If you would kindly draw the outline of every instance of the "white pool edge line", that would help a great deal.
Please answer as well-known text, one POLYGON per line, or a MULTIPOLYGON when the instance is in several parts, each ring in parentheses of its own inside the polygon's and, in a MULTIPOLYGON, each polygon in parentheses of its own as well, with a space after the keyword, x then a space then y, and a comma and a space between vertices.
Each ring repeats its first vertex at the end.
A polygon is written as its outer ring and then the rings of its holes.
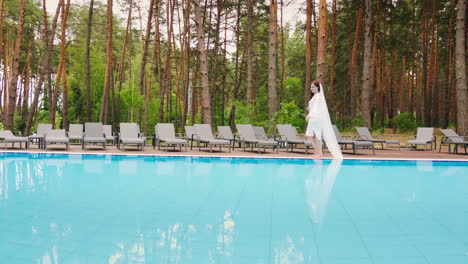
MULTIPOLYGON (((67 151, 59 152, 35 151, 34 152, 22 151, 15 151, 1 150, 0 153, 12 153, 35 154, 57 154, 80 155, 118 156, 132 156, 167 157, 185 157, 208 158, 234 158, 257 159, 278 159, 285 160, 283 159, 304 160, 314 160, 307 157, 295 157, 275 156, 277 157, 270 156, 266 157, 245 155, 247 156, 224 155, 208 154, 210 155, 178 154, 162 154, 154 153, 156 154, 140 153, 119 153, 97 152, 71 152, 67 151)), ((347 157, 343 160, 358 160, 381 161, 423 161, 464 162, 468 162, 468 159, 447 159, 425 158, 384 158, 380 157, 370 158, 365 157, 359 158, 351 157, 347 157)), ((329 157, 326 157, 321 160, 333 160, 329 157)))

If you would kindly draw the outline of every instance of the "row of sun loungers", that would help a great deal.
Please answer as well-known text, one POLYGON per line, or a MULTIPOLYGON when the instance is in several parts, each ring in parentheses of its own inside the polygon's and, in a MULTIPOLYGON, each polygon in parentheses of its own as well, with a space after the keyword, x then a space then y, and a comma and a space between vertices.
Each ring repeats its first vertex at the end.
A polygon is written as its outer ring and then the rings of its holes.
POLYGON ((368 140, 369 139, 361 140, 357 140, 351 137, 348 138, 350 139, 346 139, 346 136, 342 136, 335 124, 334 126, 333 124, 333 129, 339 145, 342 146, 345 150, 349 146, 351 146, 353 150, 353 154, 357 154, 358 150, 358 148, 368 148, 372 149, 373 153, 374 155, 375 153, 374 144, 373 142, 368 140))
MULTIPOLYGON (((193 126, 185 126, 185 136, 179 135, 175 133, 174 125, 170 123, 157 123, 155 127, 155 133, 153 137, 153 148, 164 146, 166 151, 171 147, 187 150, 189 140, 191 143, 190 148, 195 143, 199 150, 203 147, 208 147, 211 153, 214 147, 219 147, 220 151, 226 146, 230 152, 236 145, 243 146, 244 152, 248 147, 252 152, 255 148, 260 154, 262 147, 264 152, 269 148, 278 153, 280 146, 292 152, 301 145, 307 155, 312 143, 299 136, 295 127, 287 124, 277 124, 278 135, 274 136, 266 134, 263 127, 255 127, 249 124, 236 124, 238 136, 233 135, 230 126, 218 126, 218 136, 215 137, 209 124, 197 124, 193 126)), ((21 149, 24 143, 26 149, 31 142, 37 143, 39 148, 47 148, 53 145, 62 144, 68 149, 71 140, 81 142, 83 150, 89 145, 98 145, 105 149, 108 141, 124 151, 129 145, 141 150, 146 144, 146 137, 140 131, 138 124, 134 123, 120 123, 120 133, 113 135, 111 126, 100 123, 86 123, 84 124, 71 124, 68 133, 64 130, 53 130, 51 124, 39 124, 36 134, 26 137, 14 136, 11 131, 7 130, 0 131, 0 139, 4 139, 5 149, 10 142, 14 148, 14 143, 19 143, 21 149)), ((380 144, 381 148, 395 146, 400 150, 400 141, 373 136, 367 127, 357 127, 358 137, 343 136, 335 125, 332 125, 339 145, 345 150, 351 147, 353 154, 357 154, 359 148, 371 149, 375 155, 374 144, 380 144)), ((463 147, 466 154, 468 142, 465 137, 460 136, 450 129, 441 129, 443 136, 440 144, 439 153, 443 144, 448 146, 449 153, 457 153, 459 148, 463 147)), ((436 148, 436 140, 433 134, 435 128, 419 128, 415 139, 407 141, 407 148, 416 149, 419 145, 424 145, 424 150, 436 148)))
POLYGON ((25 143, 25 148, 29 148, 29 141, 28 137, 20 137, 13 135, 13 133, 9 130, 3 130, 1 131, 0 132, 0 138, 4 140, 4 146, 6 150, 7 148, 7 144, 9 143, 13 144, 12 145, 13 148, 15 143, 20 143, 20 148, 22 148, 22 144, 25 143))

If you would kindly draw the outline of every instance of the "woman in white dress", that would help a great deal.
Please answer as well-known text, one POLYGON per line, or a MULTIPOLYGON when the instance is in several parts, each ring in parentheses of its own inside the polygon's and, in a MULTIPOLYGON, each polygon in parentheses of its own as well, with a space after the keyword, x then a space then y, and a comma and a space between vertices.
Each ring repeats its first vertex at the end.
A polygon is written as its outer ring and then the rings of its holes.
POLYGON ((309 102, 308 109, 309 113, 306 118, 308 122, 306 133, 306 137, 310 140, 314 147, 315 151, 314 158, 319 158, 323 155, 322 150, 322 138, 325 142, 327 147, 334 159, 342 159, 343 157, 335 136, 332 126, 324 94, 323 87, 318 81, 314 81, 311 85, 310 89, 313 95, 313 96, 309 102))

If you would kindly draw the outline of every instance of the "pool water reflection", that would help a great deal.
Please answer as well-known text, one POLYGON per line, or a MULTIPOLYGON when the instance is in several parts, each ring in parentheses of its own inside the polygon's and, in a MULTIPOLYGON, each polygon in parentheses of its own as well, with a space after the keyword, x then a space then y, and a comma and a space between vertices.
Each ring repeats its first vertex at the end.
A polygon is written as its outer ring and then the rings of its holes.
POLYGON ((141 156, 78 155, 1 153, 0 158, 0 263, 324 263, 468 263, 468 162, 397 161, 325 161, 227 158, 155 157, 141 156))

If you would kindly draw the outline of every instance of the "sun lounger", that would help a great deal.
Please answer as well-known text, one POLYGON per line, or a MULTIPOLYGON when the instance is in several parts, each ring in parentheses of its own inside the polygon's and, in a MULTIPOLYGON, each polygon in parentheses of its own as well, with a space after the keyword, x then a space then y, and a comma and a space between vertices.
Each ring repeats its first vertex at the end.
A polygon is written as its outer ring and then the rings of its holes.
POLYGON ((137 146, 139 149, 143 150, 145 143, 145 139, 139 131, 139 126, 135 123, 120 123, 119 144, 120 149, 125 150, 125 146, 130 145, 137 146))
POLYGON ((440 153, 442 145, 448 145, 448 149, 449 153, 453 153, 451 151, 451 147, 453 144, 454 148, 453 151, 456 155, 458 152, 458 147, 460 146, 464 147, 465 153, 467 155, 467 151, 468 141, 466 136, 461 136, 457 134, 454 130, 450 129, 440 129, 441 133, 442 132, 443 136, 441 140, 439 151, 440 153))
POLYGON ((232 132, 230 126, 218 126, 218 136, 220 139, 229 140, 231 143, 232 141, 232 148, 235 149, 235 143, 238 142, 238 141, 232 132))
POLYGON ((103 127, 103 123, 92 123, 88 122, 84 124, 85 130, 83 134, 82 143, 82 149, 86 149, 86 145, 91 144, 95 145, 99 145, 102 144, 102 145, 105 150, 106 146, 106 139, 104 135, 103 127))
POLYGON ((279 137, 279 141, 284 144, 285 144, 288 152, 289 152, 289 146, 291 146, 291 152, 293 152, 294 147, 298 145, 304 145, 305 153, 306 154, 308 154, 308 149, 313 146, 312 143, 298 136, 297 131, 295 127, 289 124, 277 124, 276 126, 278 131, 279 137))
POLYGON ((74 141, 81 142, 81 141, 83 137, 83 124, 70 124, 69 129, 68 136, 71 142, 72 140, 74 141))
POLYGON ((274 137, 274 136, 266 134, 265 130, 263 126, 253 126, 254 131, 257 139, 273 139, 274 137))
POLYGON ((228 146, 229 150, 230 153, 231 151, 231 144, 229 140, 217 139, 215 139, 212 132, 211 127, 209 124, 195 124, 194 126, 196 135, 194 135, 194 137, 198 143, 198 147, 200 152, 201 150, 201 145, 202 143, 210 147, 210 152, 212 152, 212 146, 218 146, 220 147, 220 151, 222 150, 222 146, 228 146))
POLYGON ((27 137, 20 137, 13 135, 13 133, 9 130, 0 130, 0 140, 3 140, 4 142, 5 149, 7 149, 7 143, 12 143, 12 147, 14 147, 14 143, 20 143, 20 148, 22 148, 22 143, 25 143, 25 148, 28 149, 29 147, 29 138, 27 137))
POLYGON ((357 140, 351 139, 344 139, 344 136, 342 136, 335 124, 334 126, 333 124, 333 129, 337 140, 339 145, 344 147, 346 150, 348 145, 351 145, 353 149, 353 154, 357 155, 358 153, 357 152, 359 147, 364 148, 368 148, 372 149, 374 156, 375 154, 374 143, 370 141, 357 140))
POLYGON ((134 123, 136 126, 136 130, 140 138, 144 139, 144 145, 146 145, 147 139, 146 135, 142 132, 141 133, 140 127, 138 123, 134 123))
POLYGON ((65 145, 67 150, 69 149, 69 139, 66 134, 66 132, 63 128, 62 130, 51 130, 47 131, 44 137, 44 148, 47 149, 47 147, 53 144, 63 144, 65 145))
POLYGON ((400 141, 396 140, 382 139, 377 139, 372 136, 368 128, 366 127, 356 127, 356 129, 359 135, 359 140, 370 141, 374 143, 381 144, 381 148, 384 149, 384 144, 388 145, 386 146, 393 145, 398 145, 398 149, 400 150, 400 141))
POLYGON ((184 127, 185 131, 185 138, 188 140, 190 140, 190 149, 194 148, 193 147, 193 142, 196 141, 196 134, 195 127, 193 126, 186 126, 184 127))
POLYGON ((104 125, 103 128, 105 137, 107 142, 111 141, 111 144, 114 145, 115 143, 115 137, 112 132, 112 125, 104 125))
POLYGON ((36 142, 38 143, 38 148, 44 148, 43 144, 44 140, 44 135, 45 137, 46 132, 52 129, 52 124, 39 124, 36 132, 28 137, 31 143, 36 142))
POLYGON ((435 138, 433 135, 434 128, 430 127, 419 127, 417 131, 416 139, 407 141, 407 148, 414 147, 416 150, 418 145, 424 145, 424 150, 426 151, 427 150, 427 146, 429 143, 431 151, 433 148, 433 144, 435 144, 436 143, 435 138))
POLYGON ((187 140, 182 139, 176 137, 174 126, 172 123, 157 123, 155 126, 155 133, 153 141, 153 150, 155 147, 157 143, 158 147, 158 150, 160 150, 161 142, 165 143, 166 149, 165 148, 166 152, 168 150, 168 146, 172 145, 174 148, 178 145, 180 148, 180 150, 182 150, 182 146, 185 146, 185 151, 187 151, 187 140))
POLYGON ((244 144, 243 145, 244 151, 246 151, 246 145, 250 144, 252 151, 254 146, 258 147, 258 152, 259 154, 262 147, 263 147, 265 153, 267 147, 272 147, 273 151, 275 148, 277 153, 278 153, 279 146, 278 142, 272 139, 257 139, 255 132, 252 125, 250 124, 236 124, 236 126, 239 136, 239 141, 244 144))

